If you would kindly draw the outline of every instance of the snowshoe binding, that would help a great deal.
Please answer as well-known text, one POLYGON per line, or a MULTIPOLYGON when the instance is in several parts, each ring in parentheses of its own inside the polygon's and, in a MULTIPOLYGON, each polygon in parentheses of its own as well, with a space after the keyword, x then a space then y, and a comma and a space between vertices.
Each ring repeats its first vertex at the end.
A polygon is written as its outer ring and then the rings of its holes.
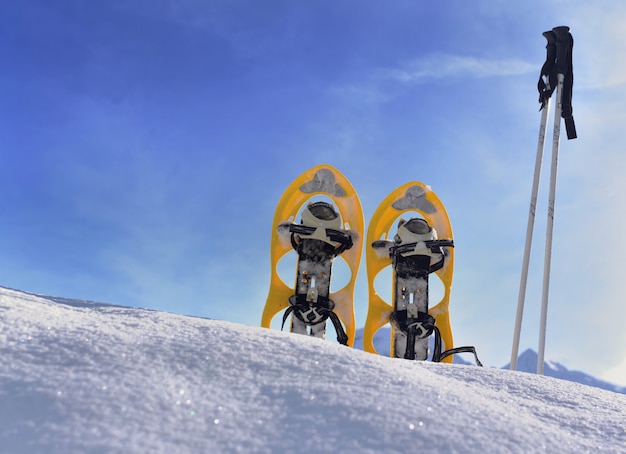
POLYGON ((334 258, 352 247, 353 243, 351 233, 341 230, 341 220, 331 203, 321 202, 310 203, 302 213, 302 224, 280 224, 279 229, 290 232, 291 244, 298 254, 297 276, 295 284, 295 294, 289 297, 289 306, 283 316, 283 327, 289 315, 294 314, 291 324, 291 332, 325 338, 326 321, 330 318, 337 333, 338 342, 345 345, 348 338, 337 315, 333 311, 335 303, 329 298, 332 262, 334 258))
POLYGON ((428 298, 429 294, 428 281, 429 274, 443 267, 446 253, 442 246, 452 247, 454 243, 450 240, 438 241, 436 231, 422 218, 412 218, 408 221, 400 219, 394 241, 380 240, 372 242, 372 248, 390 257, 395 274, 393 289, 394 308, 390 315, 390 320, 395 332, 392 354, 398 358, 426 360, 428 356, 428 340, 435 327, 435 320, 428 312, 428 298))

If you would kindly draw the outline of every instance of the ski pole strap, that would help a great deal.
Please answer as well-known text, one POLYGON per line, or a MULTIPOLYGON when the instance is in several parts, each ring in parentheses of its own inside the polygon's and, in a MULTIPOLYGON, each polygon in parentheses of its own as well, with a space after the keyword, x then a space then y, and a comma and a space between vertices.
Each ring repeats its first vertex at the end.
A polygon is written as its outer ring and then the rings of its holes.
POLYGON ((572 100, 573 82, 573 68, 572 61, 573 39, 568 27, 564 26, 554 28, 550 31, 543 32, 543 36, 547 39, 547 46, 546 60, 542 67, 538 83, 539 99, 541 106, 540 110, 546 106, 549 99, 556 88, 558 83, 558 73, 564 76, 562 96, 561 102, 562 106, 561 116, 564 120, 568 139, 573 139, 577 138, 577 134, 573 117, 572 100))
POLYGON ((546 60, 542 66, 537 86, 539 93, 539 102, 541 105, 540 110, 544 108, 556 87, 556 70, 555 65, 557 53, 556 48, 556 34, 552 31, 547 31, 542 34, 547 39, 546 50, 546 60))

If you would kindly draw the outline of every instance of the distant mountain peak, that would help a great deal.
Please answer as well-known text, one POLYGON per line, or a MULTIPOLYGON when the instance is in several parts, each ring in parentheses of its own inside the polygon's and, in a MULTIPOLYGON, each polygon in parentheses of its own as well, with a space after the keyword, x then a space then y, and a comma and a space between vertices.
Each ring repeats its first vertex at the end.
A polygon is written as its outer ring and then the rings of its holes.
MULTIPOLYGON (((626 387, 622 387, 596 378, 590 375, 580 371, 570 370, 556 361, 544 360, 544 375, 552 377, 575 382, 619 393, 626 394, 626 387)), ((537 371, 538 353, 529 347, 521 353, 518 357, 516 370, 521 372, 536 373, 537 371)), ((501 368, 504 369, 510 369, 510 363, 501 368)))

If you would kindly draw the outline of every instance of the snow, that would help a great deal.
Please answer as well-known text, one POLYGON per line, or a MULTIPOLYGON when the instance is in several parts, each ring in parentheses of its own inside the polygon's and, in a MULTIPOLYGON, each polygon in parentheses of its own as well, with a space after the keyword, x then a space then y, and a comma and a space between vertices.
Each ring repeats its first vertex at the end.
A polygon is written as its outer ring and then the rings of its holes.
MULTIPOLYGON (((552 361, 544 361, 544 375, 596 387, 607 390, 619 393, 626 394, 626 387, 621 386, 599 379, 581 371, 574 370, 570 370, 558 362, 552 361)), ((529 348, 520 354, 518 358, 516 370, 535 374, 537 370, 538 355, 537 352, 529 348)), ((390 356, 390 331, 389 327, 383 327, 376 334, 374 338, 374 348, 380 354, 390 356)), ((473 364, 474 359, 471 354, 458 354, 453 356, 453 360, 455 364, 473 364)), ((363 349, 363 328, 357 330, 354 347, 356 348, 363 349)), ((434 346, 434 340, 432 335, 430 341, 430 349, 432 350, 434 346)), ((501 368, 503 369, 510 370, 510 362, 501 368)))
MULTIPOLYGON (((601 380, 583 372, 575 370, 570 370, 558 362, 552 361, 544 361, 544 375, 576 382, 624 394, 626 394, 626 387, 621 386, 601 380)), ((519 355, 517 363, 517 370, 522 370, 526 372, 536 373, 537 369, 538 355, 533 349, 528 349, 519 355)), ((510 363, 502 368, 509 369, 510 363)))
POLYGON ((41 297, 0 287, 0 452, 5 453, 172 453, 244 452, 249 453, 316 452, 616 452, 626 452, 626 395, 554 378, 493 368, 405 361, 374 355, 326 341, 256 327, 140 309, 41 297))

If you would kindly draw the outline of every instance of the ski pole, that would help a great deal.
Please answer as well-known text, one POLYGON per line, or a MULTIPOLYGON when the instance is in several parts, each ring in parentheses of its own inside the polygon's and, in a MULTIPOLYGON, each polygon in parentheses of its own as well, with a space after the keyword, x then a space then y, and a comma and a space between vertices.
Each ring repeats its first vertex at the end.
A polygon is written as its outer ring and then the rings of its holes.
POLYGON ((545 347, 551 259, 555 204, 557 170, 560 134, 560 120, 564 118, 568 139, 575 139, 577 135, 572 114, 571 102, 573 81, 572 58, 573 39, 567 26, 559 26, 543 33, 548 42, 546 46, 547 52, 546 60, 541 69, 538 85, 539 97, 543 112, 541 121, 529 215, 518 303, 510 369, 516 370, 524 303, 527 284, 528 271, 538 189, 550 99, 556 87, 557 96, 554 121, 548 212, 544 261, 544 269, 538 355, 537 374, 543 374, 545 347))
POLYGON ((543 375, 544 367, 545 340, 546 336, 547 314, 549 290, 551 257, 555 203, 557 171, 560 134, 560 129, 562 106, 562 98, 564 77, 564 73, 558 73, 558 80, 556 92, 556 101, 552 149, 552 156, 548 213, 548 221, 546 231, 546 241, 544 263, 544 271, 540 325, 539 336, 539 343, 537 369, 537 374, 543 375))
POLYGON ((516 370, 519 347, 521 328, 527 283, 530 257, 538 193, 547 125, 550 106, 550 97, 544 103, 542 110, 537 147, 534 173, 527 227, 525 246, 519 292, 517 309, 513 343, 510 365, 510 370, 516 370))
POLYGON ((527 286, 528 272, 532 242, 536 208, 546 133, 552 90, 550 86, 550 76, 557 58, 557 39, 554 31, 547 31, 542 34, 547 41, 546 48, 546 60, 541 69, 538 85, 539 97, 542 113, 538 139, 534 174, 527 228, 518 300, 516 319, 510 365, 510 370, 516 370, 524 305, 527 286))
POLYGON ((573 39, 567 26, 560 26, 552 29, 556 40, 556 55, 555 68, 557 77, 556 98, 552 152, 552 159, 550 181, 550 187, 544 263, 544 275, 542 295, 541 317, 540 319, 537 373, 543 376, 548 303, 550 276, 551 254, 552 246, 555 205, 557 170, 560 134, 561 119, 564 115, 568 139, 573 139, 577 137, 571 109, 571 92, 573 79, 572 58, 573 39), (567 88, 567 96, 564 95, 567 88))

